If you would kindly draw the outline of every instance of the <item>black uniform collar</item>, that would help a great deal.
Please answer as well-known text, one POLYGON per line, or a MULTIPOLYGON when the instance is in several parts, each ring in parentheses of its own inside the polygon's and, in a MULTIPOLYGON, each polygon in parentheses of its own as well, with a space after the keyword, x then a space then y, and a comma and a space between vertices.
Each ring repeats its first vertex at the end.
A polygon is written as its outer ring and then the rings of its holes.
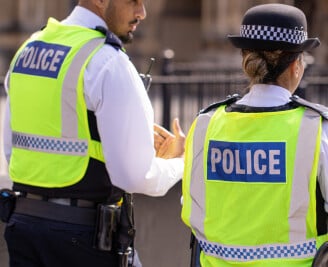
POLYGON ((121 40, 113 33, 104 27, 102 26, 96 26, 95 30, 96 30, 104 34, 106 37, 105 43, 110 45, 114 47, 115 49, 120 50, 124 50, 123 48, 123 44, 121 40))

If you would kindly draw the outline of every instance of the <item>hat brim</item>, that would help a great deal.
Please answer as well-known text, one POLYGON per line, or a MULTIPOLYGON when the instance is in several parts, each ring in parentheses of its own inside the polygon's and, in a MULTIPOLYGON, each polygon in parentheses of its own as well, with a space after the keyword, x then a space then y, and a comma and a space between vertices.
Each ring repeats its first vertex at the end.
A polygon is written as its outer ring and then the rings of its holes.
POLYGON ((256 50, 269 51, 280 50, 294 52, 310 51, 320 45, 320 40, 317 38, 309 38, 301 44, 295 44, 287 42, 282 41, 262 40, 252 39, 239 36, 235 35, 228 35, 228 38, 232 43, 235 47, 242 49, 256 50))

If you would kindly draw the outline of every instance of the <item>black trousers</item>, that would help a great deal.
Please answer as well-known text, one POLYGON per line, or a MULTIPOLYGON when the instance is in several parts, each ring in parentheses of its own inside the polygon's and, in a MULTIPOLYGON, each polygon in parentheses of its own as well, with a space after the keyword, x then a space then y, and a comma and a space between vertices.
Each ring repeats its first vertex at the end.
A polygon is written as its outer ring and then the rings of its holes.
POLYGON ((94 227, 59 222, 31 216, 22 215, 14 213, 7 225, 4 233, 9 253, 10 267, 72 267, 76 266, 81 267, 88 267, 92 266, 99 267, 118 267, 118 257, 116 253, 99 251, 93 248, 94 227))

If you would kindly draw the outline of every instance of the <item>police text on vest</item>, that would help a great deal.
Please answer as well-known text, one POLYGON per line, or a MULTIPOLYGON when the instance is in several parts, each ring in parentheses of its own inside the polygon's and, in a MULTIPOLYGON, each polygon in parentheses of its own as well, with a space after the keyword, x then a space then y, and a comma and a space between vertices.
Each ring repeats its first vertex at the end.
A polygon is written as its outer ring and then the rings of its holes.
POLYGON ((35 41, 28 44, 21 52, 18 56, 14 66, 13 72, 46 77, 53 78, 57 78, 59 72, 63 62, 67 54, 71 48, 70 47, 56 44, 51 44, 40 41, 35 41))
POLYGON ((282 183, 286 182, 286 151, 284 142, 234 142, 210 141, 209 145, 207 163, 207 174, 208 180, 216 180, 240 182, 261 182, 282 183))

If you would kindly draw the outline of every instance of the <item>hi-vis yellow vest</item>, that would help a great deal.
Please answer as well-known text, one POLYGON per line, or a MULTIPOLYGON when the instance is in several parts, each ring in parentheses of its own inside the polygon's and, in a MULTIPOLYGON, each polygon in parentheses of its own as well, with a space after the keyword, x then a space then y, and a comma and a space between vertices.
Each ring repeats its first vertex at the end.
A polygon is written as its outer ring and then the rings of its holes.
POLYGON ((237 266, 260 267, 282 267, 287 266, 310 267, 317 248, 328 239, 327 235, 318 236, 316 225, 316 181, 321 139, 321 116, 316 112, 303 107, 282 111, 253 113, 225 112, 225 105, 213 111, 201 114, 194 122, 187 136, 186 148, 185 171, 183 179, 183 199, 182 218, 185 224, 191 228, 202 249, 200 258, 202 267, 226 267, 237 266))
POLYGON ((91 140, 88 124, 87 109, 83 94, 83 74, 86 66, 93 54, 104 45, 105 39, 103 34, 97 31, 77 26, 65 26, 53 19, 49 19, 47 26, 44 30, 38 32, 25 42, 12 61, 9 87, 11 122, 11 126, 13 133, 13 148, 9 168, 10 176, 14 182, 41 187, 63 187, 72 185, 81 180, 85 173, 90 157, 92 157, 104 162, 101 143, 91 140))

